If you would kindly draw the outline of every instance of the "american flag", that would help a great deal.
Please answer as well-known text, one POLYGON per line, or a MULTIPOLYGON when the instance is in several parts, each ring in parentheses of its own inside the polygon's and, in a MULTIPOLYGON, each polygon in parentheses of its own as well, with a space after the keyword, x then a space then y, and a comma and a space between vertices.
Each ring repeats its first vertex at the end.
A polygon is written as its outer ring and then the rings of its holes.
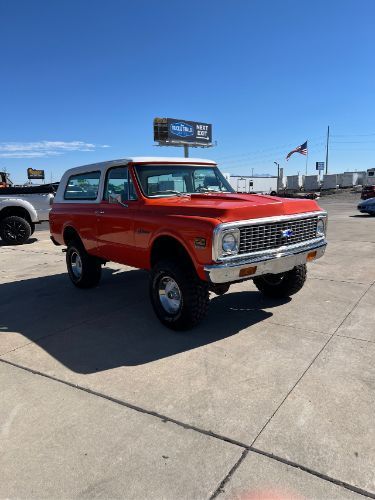
POLYGON ((308 151, 307 144, 307 140, 306 142, 299 146, 294 149, 287 154, 286 159, 288 161, 291 155, 295 153, 299 153, 303 155, 307 155, 308 151))

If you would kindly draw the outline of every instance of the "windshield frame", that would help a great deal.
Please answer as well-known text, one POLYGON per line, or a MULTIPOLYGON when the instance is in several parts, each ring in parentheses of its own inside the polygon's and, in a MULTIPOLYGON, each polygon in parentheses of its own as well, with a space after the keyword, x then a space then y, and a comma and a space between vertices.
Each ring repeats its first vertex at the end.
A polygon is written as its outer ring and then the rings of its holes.
POLYGON ((196 195, 227 194, 233 194, 235 191, 219 169, 216 164, 182 163, 170 163, 164 162, 162 163, 135 163, 132 165, 139 189, 143 196, 148 199, 168 198, 175 197, 188 197, 196 195), (193 169, 208 169, 214 172, 216 176, 227 190, 225 191, 206 191, 189 193, 185 192, 167 193, 163 194, 151 195, 145 193, 143 185, 139 176, 139 170, 144 167, 155 167, 155 169, 166 167, 174 168, 179 167, 193 169))

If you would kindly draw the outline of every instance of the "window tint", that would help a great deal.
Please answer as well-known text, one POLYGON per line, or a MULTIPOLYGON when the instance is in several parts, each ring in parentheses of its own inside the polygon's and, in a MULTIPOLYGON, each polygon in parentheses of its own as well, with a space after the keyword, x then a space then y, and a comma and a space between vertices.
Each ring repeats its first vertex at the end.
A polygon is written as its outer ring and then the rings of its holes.
POLYGON ((74 200, 74 199, 89 200, 95 200, 97 197, 100 179, 100 172, 99 171, 95 172, 91 172, 74 175, 69 178, 68 183, 65 190, 64 198, 74 200))
POLYGON ((121 201, 125 202, 131 200, 136 200, 137 198, 133 182, 131 178, 130 173, 127 167, 117 167, 109 170, 107 174, 106 182, 103 199, 107 201, 109 200, 109 195, 121 195, 121 201))

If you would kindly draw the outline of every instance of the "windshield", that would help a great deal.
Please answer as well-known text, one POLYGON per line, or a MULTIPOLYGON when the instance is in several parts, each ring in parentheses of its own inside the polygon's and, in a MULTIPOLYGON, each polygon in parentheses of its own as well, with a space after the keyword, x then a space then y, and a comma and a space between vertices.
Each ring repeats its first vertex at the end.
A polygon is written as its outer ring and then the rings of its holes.
POLYGON ((136 165, 135 168, 143 193, 149 197, 154 197, 204 193, 233 193, 234 191, 221 173, 217 167, 209 167, 171 164, 169 165, 136 165))

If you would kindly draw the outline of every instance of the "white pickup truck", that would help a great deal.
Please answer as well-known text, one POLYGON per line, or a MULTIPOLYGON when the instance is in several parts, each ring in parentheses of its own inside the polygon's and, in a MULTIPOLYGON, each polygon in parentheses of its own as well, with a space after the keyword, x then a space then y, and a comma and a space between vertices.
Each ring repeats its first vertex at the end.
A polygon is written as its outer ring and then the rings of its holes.
POLYGON ((19 188, 13 187, 0 189, 0 238, 7 244, 19 245, 25 243, 34 232, 36 224, 49 220, 49 214, 54 198, 54 188, 49 186, 43 186, 39 187, 23 187, 19 188))

